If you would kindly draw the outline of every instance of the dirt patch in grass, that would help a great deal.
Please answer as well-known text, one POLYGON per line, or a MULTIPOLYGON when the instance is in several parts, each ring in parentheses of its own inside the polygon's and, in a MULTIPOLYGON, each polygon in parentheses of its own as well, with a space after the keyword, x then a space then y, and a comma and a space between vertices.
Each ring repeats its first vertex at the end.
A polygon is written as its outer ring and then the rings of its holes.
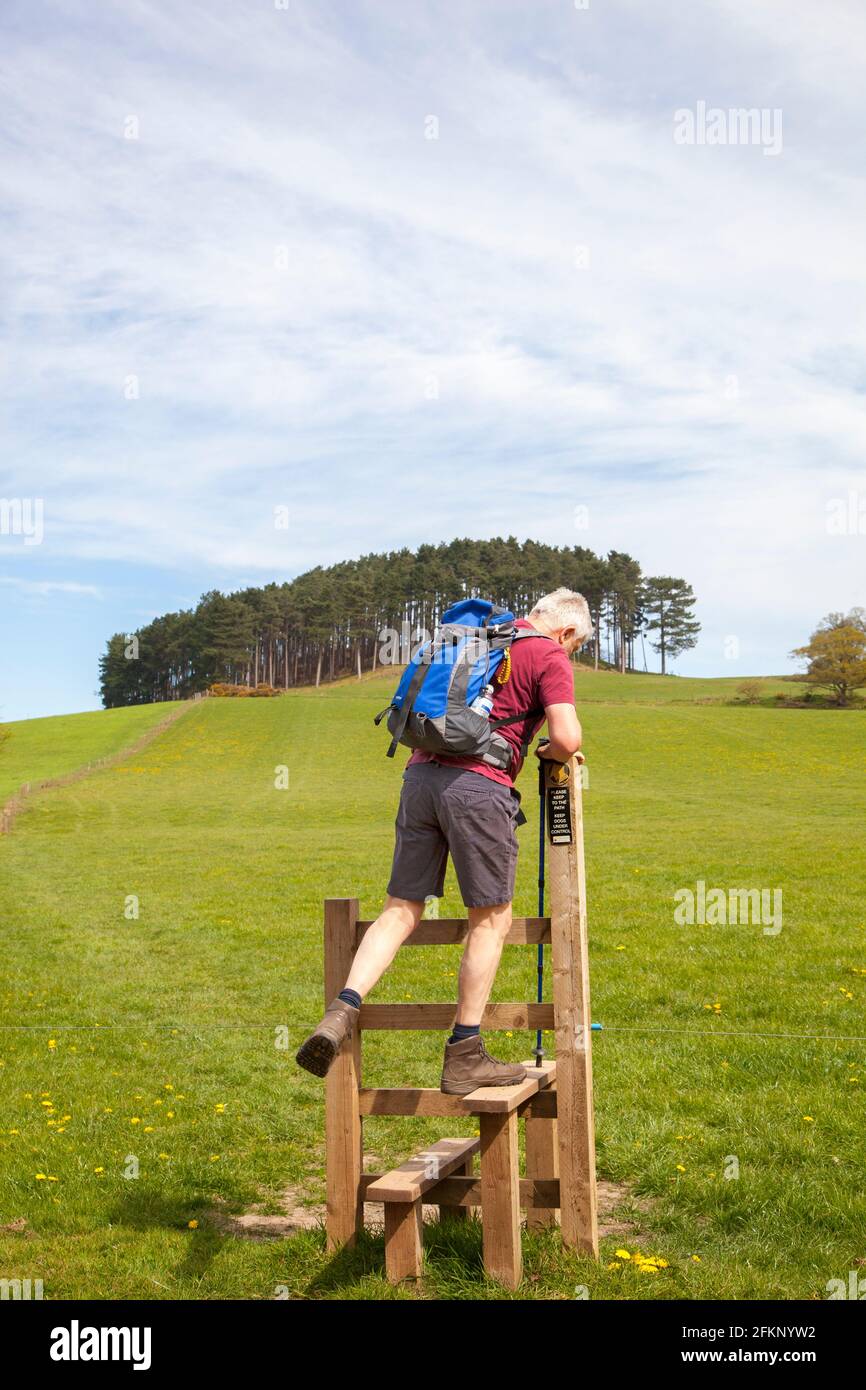
POLYGON ((642 1215, 649 1213, 653 1204, 647 1197, 637 1198, 632 1196, 628 1185, 598 1180, 598 1225, 600 1238, 616 1235, 629 1235, 634 1242, 634 1232, 637 1228, 637 1221, 626 1219, 614 1219, 613 1213, 623 1204, 627 1202, 642 1215))
MULTIPOLYGON (((256 1207, 242 1214, 229 1214, 217 1208, 210 1211, 207 1216, 209 1223, 220 1232, 256 1241, 287 1238, 301 1231, 324 1226, 327 1210, 323 1203, 305 1205, 303 1192, 296 1188, 286 1188, 280 1200, 281 1214, 268 1214, 256 1207)), ((628 1219, 616 1219, 612 1214, 626 1202, 640 1213, 648 1212, 651 1205, 647 1198, 634 1199, 627 1185, 600 1180, 598 1184, 598 1218, 600 1238, 611 1236, 628 1236, 635 1244, 638 1222, 628 1219)), ((384 1227, 384 1203, 364 1203, 364 1225, 370 1231, 384 1227)), ((438 1220, 439 1210, 435 1204, 424 1204, 422 1209, 423 1221, 428 1222, 438 1220)), ((377 1155, 367 1154, 365 1164, 382 1164, 377 1155)), ((371 1165, 366 1171, 376 1171, 371 1165)))
POLYGON ((26 1238, 33 1238, 34 1232, 29 1229, 26 1218, 20 1217, 8 1223, 0 1225, 0 1235, 20 1235, 26 1238))

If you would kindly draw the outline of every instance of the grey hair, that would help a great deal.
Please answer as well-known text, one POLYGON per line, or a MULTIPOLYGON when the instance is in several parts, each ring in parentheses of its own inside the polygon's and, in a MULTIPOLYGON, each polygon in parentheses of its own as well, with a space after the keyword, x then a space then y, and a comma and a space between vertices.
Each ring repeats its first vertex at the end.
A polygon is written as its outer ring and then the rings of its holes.
POLYGON ((530 614, 530 618, 537 619, 552 630, 573 626, 580 640, 584 643, 592 634, 593 630, 591 616, 587 602, 583 594, 561 587, 539 598, 530 614))

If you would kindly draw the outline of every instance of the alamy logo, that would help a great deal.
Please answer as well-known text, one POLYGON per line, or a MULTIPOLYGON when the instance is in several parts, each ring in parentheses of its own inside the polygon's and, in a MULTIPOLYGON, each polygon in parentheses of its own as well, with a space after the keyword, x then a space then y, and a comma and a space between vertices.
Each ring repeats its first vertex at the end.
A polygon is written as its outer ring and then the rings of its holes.
POLYGON ((22 536, 25 545, 36 545, 41 543, 44 537, 44 506, 42 498, 0 498, 0 536, 22 536))
POLYGON ((683 107, 675 111, 673 136, 675 143, 682 145, 762 145, 764 156, 776 156, 782 152, 782 110, 778 108, 732 108, 727 110, 708 106, 705 101, 699 100, 694 111, 683 107))
POLYGON ((680 888, 674 895, 674 920, 679 925, 717 925, 762 924, 764 935, 777 935, 782 927, 782 889, 708 888, 703 880, 698 880, 694 889, 680 888))
POLYGON ((43 1283, 41 1279, 0 1278, 0 1300, 26 1301, 43 1299, 43 1283))
POLYGON ((866 493, 852 489, 848 491, 846 498, 830 498, 826 504, 826 530, 829 535, 866 535, 866 493))
POLYGON ((403 620, 400 631, 392 627, 382 627, 377 634, 378 642, 378 660, 381 665, 404 665, 411 661, 416 660, 421 648, 432 640, 432 634, 425 628, 412 626, 408 621, 403 620))
POLYGON ((73 1319, 68 1327, 56 1326, 51 1333, 50 1357, 56 1361, 132 1361, 134 1370, 145 1370, 151 1367, 151 1327, 101 1327, 87 1326, 81 1327, 77 1319, 73 1319))
POLYGON ((859 1278, 857 1270, 849 1270, 847 1285, 844 1280, 838 1278, 829 1280, 825 1286, 827 1290, 829 1300, 849 1300, 862 1301, 866 1300, 866 1279, 859 1278))

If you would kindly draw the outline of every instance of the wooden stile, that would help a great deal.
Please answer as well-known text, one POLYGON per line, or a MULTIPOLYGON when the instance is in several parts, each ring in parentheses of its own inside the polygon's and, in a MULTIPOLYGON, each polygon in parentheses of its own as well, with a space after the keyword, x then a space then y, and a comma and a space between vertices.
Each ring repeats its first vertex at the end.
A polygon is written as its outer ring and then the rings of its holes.
MULTIPOLYGON (((586 895, 580 767, 574 759, 561 770, 555 763, 546 767, 546 785, 557 787, 558 813, 570 823, 571 841, 548 844, 550 918, 515 918, 508 941, 517 944, 547 943, 547 972, 552 978, 552 1003, 490 1003, 485 1011, 481 1029, 554 1029, 556 1059, 526 1060, 527 1078, 514 1086, 480 1088, 464 1097, 420 1087, 366 1088, 361 1086, 361 1046, 364 1029, 452 1029, 456 1010, 454 1003, 363 1004, 352 1036, 344 1045, 326 1076, 327 1249, 353 1243, 362 1227, 364 1202, 384 1201, 387 1276, 391 1281, 421 1277, 424 1203, 438 1205, 441 1220, 465 1220, 471 1208, 481 1208, 484 1263, 487 1273, 513 1290, 522 1275, 521 1212, 525 1210, 528 1229, 560 1224, 563 1243, 598 1258, 598 1245, 586 895), (364 1115, 477 1116, 481 1139, 440 1140, 387 1174, 364 1174, 362 1127, 364 1115), (526 1176, 519 1176, 519 1120, 525 1123, 526 1176), (480 1150, 480 1174, 473 1175, 473 1154, 480 1150)), ((371 923, 359 920, 357 899, 329 899, 325 905, 325 1000, 327 1005, 344 986, 356 948, 371 923)), ((423 920, 406 945, 458 944, 465 939, 469 924, 463 919, 423 920)))

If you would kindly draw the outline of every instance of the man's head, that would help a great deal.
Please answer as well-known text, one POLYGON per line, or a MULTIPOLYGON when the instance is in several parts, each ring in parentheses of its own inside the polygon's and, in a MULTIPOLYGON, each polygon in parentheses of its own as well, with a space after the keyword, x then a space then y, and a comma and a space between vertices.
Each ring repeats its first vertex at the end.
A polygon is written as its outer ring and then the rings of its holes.
POLYGON ((592 635, 592 624, 588 604, 581 594, 562 587, 540 598, 528 616, 528 620, 536 629, 557 641, 570 656, 592 635))

